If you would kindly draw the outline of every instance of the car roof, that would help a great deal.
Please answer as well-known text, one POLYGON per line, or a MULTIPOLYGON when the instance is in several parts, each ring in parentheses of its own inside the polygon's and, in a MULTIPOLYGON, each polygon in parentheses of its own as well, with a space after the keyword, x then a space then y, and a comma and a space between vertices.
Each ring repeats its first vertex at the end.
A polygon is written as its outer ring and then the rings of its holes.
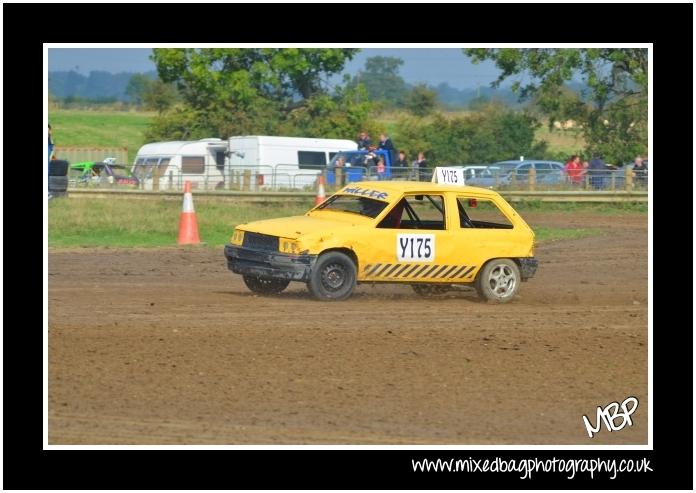
POLYGON ((420 192, 426 193, 431 192, 442 192, 471 193, 498 196, 498 193, 489 189, 479 187, 467 186, 446 185, 430 182, 406 181, 367 181, 365 182, 352 182, 336 193, 341 193, 344 189, 355 188, 364 188, 372 190, 390 192, 398 194, 420 192))

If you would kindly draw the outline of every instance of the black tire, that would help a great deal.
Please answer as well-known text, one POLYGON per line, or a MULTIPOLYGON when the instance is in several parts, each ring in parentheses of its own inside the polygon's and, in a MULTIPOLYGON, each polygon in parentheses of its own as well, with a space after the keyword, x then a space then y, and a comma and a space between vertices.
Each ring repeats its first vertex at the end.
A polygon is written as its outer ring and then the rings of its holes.
POLYGON ((68 172, 68 168, 69 164, 68 161, 62 160, 51 160, 49 164, 49 176, 67 176, 68 172))
POLYGON ((478 294, 481 299, 498 303, 506 303, 512 300, 518 291, 521 281, 521 276, 517 265, 512 259, 495 259, 488 262, 480 271, 477 276, 475 283, 475 287, 478 294))
POLYGON ((344 254, 339 252, 329 252, 320 256, 311 272, 310 279, 307 284, 310 292, 316 299, 323 301, 339 301, 344 300, 351 296, 356 285, 356 267, 351 258, 344 254))
POLYGON ((58 193, 66 191, 68 186, 68 176, 48 176, 48 188, 51 193, 57 192, 58 193))
POLYGON ((412 284, 411 286, 415 293, 423 297, 430 297, 446 293, 451 290, 449 285, 416 284, 412 284))
POLYGON ((243 278, 245 284, 252 292, 265 295, 276 294, 280 293, 289 285, 290 281, 281 279, 266 279, 248 275, 244 275, 243 278))

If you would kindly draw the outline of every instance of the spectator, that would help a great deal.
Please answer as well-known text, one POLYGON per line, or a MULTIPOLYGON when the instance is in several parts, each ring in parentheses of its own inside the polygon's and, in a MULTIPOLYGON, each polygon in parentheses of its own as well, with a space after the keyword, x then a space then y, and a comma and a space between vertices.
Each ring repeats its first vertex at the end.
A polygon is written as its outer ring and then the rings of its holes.
MULTIPOLYGON (((47 173, 49 177, 50 175, 50 164, 54 149, 54 144, 52 136, 52 129, 50 124, 48 124, 48 158, 47 173)), ((49 189, 48 196, 51 200, 52 196, 49 189)))
POLYGON ((357 142, 358 146, 358 150, 368 150, 368 149, 371 145, 371 141, 369 137, 368 133, 363 131, 359 134, 357 142))
POLYGON ((643 187, 647 185, 647 175, 648 171, 647 164, 647 160, 644 160, 641 156, 637 156, 634 160, 634 164, 632 169, 634 178, 635 178, 636 185, 643 187))
POLYGON ((600 189, 604 188, 604 176, 606 167, 604 162, 599 154, 594 154, 592 159, 590 160, 588 169, 588 173, 590 177, 590 183, 592 187, 596 189, 600 189))
POLYGON ((428 176, 429 174, 426 160, 423 152, 418 152, 418 158, 415 162, 415 166, 419 172, 419 181, 429 181, 430 177, 428 176))
POLYGON ((398 154, 398 159, 395 161, 394 166, 397 167, 401 175, 402 176, 407 179, 409 178, 409 166, 405 151, 400 150, 398 154))
POLYGON ((377 162, 377 164, 376 168, 377 172, 378 180, 384 180, 386 176, 384 171, 386 171, 384 157, 380 156, 377 162))
POLYGON ((583 167, 580 161, 580 157, 577 155, 573 155, 565 165, 565 171, 567 175, 569 183, 573 185, 580 185, 582 182, 582 177, 584 173, 583 167))
POLYGON ((340 156, 335 160, 335 181, 337 187, 342 187, 344 184, 344 173, 343 169, 346 165, 344 157, 340 156))
POLYGON ((387 151, 389 154, 391 164, 396 160, 395 152, 396 153, 393 143, 390 138, 386 134, 382 133, 380 136, 380 140, 377 148, 387 151))

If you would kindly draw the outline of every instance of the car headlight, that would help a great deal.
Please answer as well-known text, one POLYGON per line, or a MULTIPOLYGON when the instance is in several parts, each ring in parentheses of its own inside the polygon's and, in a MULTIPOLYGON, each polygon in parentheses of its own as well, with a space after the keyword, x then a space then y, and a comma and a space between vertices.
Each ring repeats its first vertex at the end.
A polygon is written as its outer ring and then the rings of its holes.
POLYGON ((290 254, 299 254, 299 242, 289 239, 283 238, 279 238, 279 248, 280 252, 290 254))
POLYGON ((230 242, 235 245, 241 245, 243 242, 244 232, 240 230, 235 230, 231 238, 230 242))

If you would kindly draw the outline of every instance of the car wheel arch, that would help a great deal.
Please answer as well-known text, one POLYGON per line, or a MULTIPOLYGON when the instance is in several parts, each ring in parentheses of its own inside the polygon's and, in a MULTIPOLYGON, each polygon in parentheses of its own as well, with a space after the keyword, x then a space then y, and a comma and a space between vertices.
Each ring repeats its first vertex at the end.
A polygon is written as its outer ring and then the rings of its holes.
POLYGON ((335 247, 329 248, 324 250, 320 252, 319 256, 329 253, 333 252, 337 252, 342 253, 348 256, 353 262, 355 264, 356 272, 359 272, 359 263, 357 255, 353 249, 345 247, 335 247))

